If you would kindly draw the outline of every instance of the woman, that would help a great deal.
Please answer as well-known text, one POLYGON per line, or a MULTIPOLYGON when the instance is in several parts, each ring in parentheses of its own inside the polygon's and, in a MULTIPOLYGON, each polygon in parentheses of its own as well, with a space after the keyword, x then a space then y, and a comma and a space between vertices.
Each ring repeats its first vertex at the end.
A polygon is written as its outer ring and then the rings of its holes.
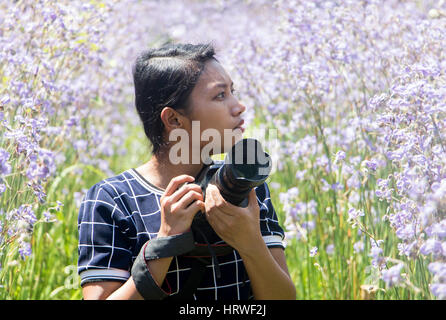
MULTIPOLYGON (((249 205, 244 208, 235 206, 224 200, 216 186, 209 185, 204 198, 201 188, 193 182, 204 166, 206 158, 193 156, 201 153, 208 142, 200 140, 201 133, 211 129, 220 133, 221 141, 215 141, 210 155, 227 151, 235 142, 231 137, 228 142, 228 133, 236 132, 235 141, 244 131, 241 115, 246 109, 233 94, 233 84, 230 77, 214 56, 212 45, 170 44, 143 52, 137 59, 133 69, 136 108, 143 124, 145 132, 153 147, 151 159, 143 165, 97 183, 87 192, 79 212, 79 252, 78 271, 80 275, 84 299, 131 299, 170 298, 180 294, 190 274, 194 258, 180 255, 164 256, 146 259, 148 248, 155 243, 172 243, 189 234, 194 215, 200 210, 206 214, 206 219, 221 239, 233 248, 230 253, 218 258, 218 267, 213 262, 206 266, 203 278, 191 297, 198 300, 237 299, 295 299, 295 288, 288 273, 283 244, 284 233, 277 220, 266 183, 252 190, 249 196, 249 205), (177 143, 169 138, 177 131, 187 133, 190 138, 188 160, 179 163, 174 159, 175 153, 170 152, 177 143), (200 136, 193 135, 199 123, 200 136), (221 273, 221 277, 216 276, 216 267, 221 273)), ((172 250, 184 243, 179 240, 172 250)))

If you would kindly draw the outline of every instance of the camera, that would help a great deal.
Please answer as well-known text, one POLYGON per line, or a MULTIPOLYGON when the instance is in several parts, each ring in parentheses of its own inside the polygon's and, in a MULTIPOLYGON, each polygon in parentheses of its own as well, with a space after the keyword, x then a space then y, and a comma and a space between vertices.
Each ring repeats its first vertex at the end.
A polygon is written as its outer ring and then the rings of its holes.
MULTIPOLYGON (((206 189, 209 184, 214 184, 219 190, 224 199, 234 205, 241 207, 246 207, 249 202, 249 194, 252 189, 263 184, 270 174, 272 166, 272 160, 268 153, 264 151, 259 141, 251 138, 245 138, 236 143, 227 154, 224 161, 218 161, 204 167, 195 180, 196 184, 200 185, 204 196, 206 195, 206 189)), ((194 217, 191 228, 194 235, 195 240, 200 243, 214 243, 221 240, 212 228, 207 221, 204 213, 200 211, 194 217)))

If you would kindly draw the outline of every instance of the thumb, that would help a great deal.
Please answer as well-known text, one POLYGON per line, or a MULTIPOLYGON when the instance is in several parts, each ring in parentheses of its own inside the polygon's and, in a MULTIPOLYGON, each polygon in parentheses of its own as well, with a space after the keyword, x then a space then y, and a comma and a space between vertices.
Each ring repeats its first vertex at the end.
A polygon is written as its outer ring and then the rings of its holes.
POLYGON ((252 208, 258 208, 259 206, 256 193, 255 190, 255 188, 254 188, 250 190, 249 197, 248 196, 249 201, 248 206, 252 208))

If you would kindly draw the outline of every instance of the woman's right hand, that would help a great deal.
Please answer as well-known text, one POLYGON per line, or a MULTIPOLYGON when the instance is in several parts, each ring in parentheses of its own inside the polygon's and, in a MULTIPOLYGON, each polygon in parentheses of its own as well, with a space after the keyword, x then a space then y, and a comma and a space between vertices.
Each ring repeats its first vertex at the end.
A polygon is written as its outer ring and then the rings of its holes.
POLYGON ((201 188, 199 185, 191 183, 195 180, 194 177, 187 175, 181 175, 172 179, 168 185, 163 195, 160 200, 161 210, 161 223, 158 235, 160 237, 184 233, 189 231, 195 214, 199 211, 205 211, 205 207, 203 195, 201 188))

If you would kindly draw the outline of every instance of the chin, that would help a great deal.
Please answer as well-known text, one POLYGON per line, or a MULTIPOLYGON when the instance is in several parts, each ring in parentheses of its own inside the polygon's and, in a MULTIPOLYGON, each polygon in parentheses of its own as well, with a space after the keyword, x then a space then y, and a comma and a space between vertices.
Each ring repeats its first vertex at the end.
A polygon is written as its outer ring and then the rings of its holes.
POLYGON ((216 141, 212 139, 211 142, 206 142, 202 141, 201 149, 202 157, 212 156, 229 152, 235 144, 243 138, 243 131, 239 130, 234 131, 226 132, 227 134, 220 136, 220 144, 212 142, 216 141))
POLYGON ((227 142, 226 140, 223 148, 223 152, 221 153, 225 153, 229 152, 236 143, 243 139, 243 134, 242 136, 241 134, 236 136, 231 139, 227 139, 229 140, 227 142))

